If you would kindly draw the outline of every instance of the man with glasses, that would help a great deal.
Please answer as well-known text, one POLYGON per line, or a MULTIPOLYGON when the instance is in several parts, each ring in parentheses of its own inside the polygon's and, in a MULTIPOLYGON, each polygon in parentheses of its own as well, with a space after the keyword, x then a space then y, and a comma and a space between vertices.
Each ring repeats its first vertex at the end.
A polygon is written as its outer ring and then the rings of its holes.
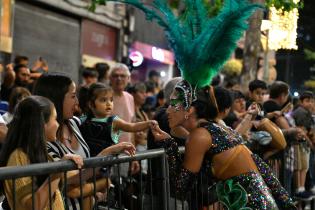
MULTIPOLYGON (((114 105, 113 114, 118 116, 122 119, 127 122, 132 122, 135 118, 135 108, 134 99, 132 95, 125 91, 125 89, 130 81, 130 73, 128 68, 125 64, 119 63, 114 66, 110 72, 110 83, 113 90, 113 101, 114 105)), ((134 140, 131 133, 122 132, 119 140, 121 142, 132 142, 134 145, 134 140)), ((140 167, 138 162, 135 161, 131 163, 130 170, 132 174, 139 172, 140 167)), ((127 175, 127 171, 123 169, 122 175, 127 175)))
MULTIPOLYGON (((132 122, 132 121, 135 116, 135 108, 134 99, 132 95, 125 91, 125 89, 127 86, 130 80, 130 74, 129 70, 127 66, 123 64, 116 64, 118 65, 114 66, 110 73, 110 83, 113 90, 113 99, 114 105, 113 114, 118 116, 122 119, 127 122, 132 122)), ((120 140, 121 141, 131 142, 132 141, 130 133, 122 133, 120 140)))

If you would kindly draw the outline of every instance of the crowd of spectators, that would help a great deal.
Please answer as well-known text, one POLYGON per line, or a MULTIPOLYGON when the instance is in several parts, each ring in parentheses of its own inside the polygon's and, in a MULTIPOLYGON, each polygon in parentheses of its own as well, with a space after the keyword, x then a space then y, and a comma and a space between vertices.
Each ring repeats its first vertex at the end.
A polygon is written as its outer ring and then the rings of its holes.
MULTIPOLYGON (((130 83, 130 72, 127 66, 123 64, 117 64, 111 68, 107 63, 98 63, 92 68, 85 68, 82 72, 82 83, 77 85, 66 74, 49 72, 47 62, 39 58, 31 68, 26 56, 17 56, 12 64, 7 65, 3 73, 0 96, 2 104, 8 104, 0 118, 0 140, 2 147, 1 153, 0 166, 25 165, 32 163, 54 161, 69 159, 76 161, 78 167, 82 167, 82 158, 112 154, 124 151, 130 155, 134 154, 134 150, 141 151, 158 148, 150 131, 150 127, 158 123, 160 128, 170 134, 178 141, 179 145, 185 146, 187 132, 179 127, 169 128, 166 110, 169 104, 169 98, 175 85, 182 78, 173 78, 162 88, 159 71, 153 70, 149 72, 147 81, 130 83), (38 136, 34 133, 32 139, 39 143, 33 144, 27 135, 17 135, 13 132, 24 132, 26 125, 38 127, 38 136), (38 146, 43 144, 47 145, 38 149, 38 157, 30 156, 28 152, 36 150, 38 146), (49 123, 55 123, 55 135, 48 132, 49 123), (9 141, 15 141, 17 145, 10 145, 9 141), (36 120, 34 115, 43 117, 36 120), (20 140, 25 138, 25 144, 20 140)), ((284 186, 292 196, 299 200, 308 200, 315 196, 315 137, 314 132, 315 100, 313 92, 309 91, 302 92, 296 101, 290 95, 290 88, 288 84, 282 81, 276 81, 271 84, 267 84, 260 80, 252 80, 246 90, 239 91, 240 84, 234 81, 224 83, 220 82, 213 83, 215 96, 218 103, 219 119, 220 123, 230 126, 242 135, 245 143, 251 150, 258 154, 272 166, 284 186), (275 129, 281 130, 282 139, 276 136, 275 129), (254 105, 259 107, 258 113, 251 111, 254 105)), ((77 172, 69 179, 68 184, 72 184, 67 196, 74 209, 90 209, 93 205, 92 189, 89 183, 90 173, 86 170, 84 205, 80 207, 77 192, 77 172)), ((120 172, 123 177, 132 176, 138 181, 145 178, 149 174, 147 161, 134 162, 120 166, 120 172)), ((108 199, 104 189, 109 187, 111 182, 115 183, 115 178, 103 177, 99 176, 97 190, 97 200, 102 201, 108 199)), ((30 205, 29 192, 25 192, 23 186, 31 184, 29 179, 21 180, 17 193, 22 193, 16 209, 23 209, 23 205, 30 205)), ((12 183, 5 181, 1 184, 6 187, 3 192, 7 199, 2 208, 9 209, 12 204, 12 196, 9 187, 12 183)), ((57 176, 52 179, 55 205, 61 205, 58 199, 62 199, 57 187, 61 178, 57 176)), ((36 184, 38 194, 47 188, 46 177, 37 177, 36 184)), ((152 159, 152 176, 156 178, 160 176, 160 170, 152 159)), ((47 199, 39 196, 37 204, 39 209, 46 209, 47 199)), ((157 181, 154 185, 154 194, 159 194, 161 187, 157 181)), ((126 201, 125 208, 140 209, 139 204, 130 207, 126 201)), ((117 173, 114 168, 111 173, 114 177, 117 173)))

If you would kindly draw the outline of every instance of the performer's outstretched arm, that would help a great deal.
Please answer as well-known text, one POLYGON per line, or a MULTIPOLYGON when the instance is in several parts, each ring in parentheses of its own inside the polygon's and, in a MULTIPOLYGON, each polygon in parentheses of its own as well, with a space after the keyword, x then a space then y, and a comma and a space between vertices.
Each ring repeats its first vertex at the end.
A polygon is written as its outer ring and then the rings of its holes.
POLYGON ((185 198, 186 193, 190 191, 192 186, 193 181, 196 177, 197 172, 196 174, 187 169, 182 167, 183 161, 182 155, 179 152, 178 146, 176 142, 173 138, 169 138, 159 143, 165 148, 168 158, 169 170, 169 174, 171 185, 175 186, 176 197, 183 199, 185 198))
POLYGON ((205 153, 207 152, 210 147, 211 143, 211 137, 207 130, 203 128, 199 128, 191 132, 186 144, 185 150, 184 161, 179 153, 178 146, 174 139, 168 138, 159 142, 165 149, 168 156, 169 168, 170 177, 171 181, 176 188, 176 196, 183 198, 185 197, 186 193, 190 191, 192 187, 192 183, 200 169, 204 158, 205 153))

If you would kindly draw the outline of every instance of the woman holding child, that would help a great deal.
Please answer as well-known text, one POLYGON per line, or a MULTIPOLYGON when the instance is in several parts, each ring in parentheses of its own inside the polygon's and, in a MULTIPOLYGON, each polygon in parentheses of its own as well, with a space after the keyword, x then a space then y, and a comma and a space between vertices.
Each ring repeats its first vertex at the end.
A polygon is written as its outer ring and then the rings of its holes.
MULTIPOLYGON (((90 158, 90 149, 79 129, 81 122, 78 117, 74 117, 75 108, 77 104, 76 87, 75 83, 67 76, 61 73, 48 73, 42 75, 37 81, 34 88, 34 94, 43 96, 48 98, 52 101, 56 108, 57 114, 57 121, 60 125, 57 131, 57 140, 53 142, 49 142, 47 145, 48 153, 56 160, 60 159, 65 155, 69 153, 79 155, 83 158, 90 158)), ((93 198, 94 189, 88 180, 93 176, 91 170, 84 170, 85 178, 83 188, 83 206, 80 206, 80 201, 79 178, 73 185, 69 187, 68 197, 67 204, 72 206, 73 209, 91 209, 95 202, 93 198)), ((102 149, 96 156, 104 156, 117 153, 124 152, 130 155, 135 154, 135 148, 131 143, 123 142, 102 149)), ((99 192, 105 192, 108 187, 108 179, 99 177, 96 183, 96 191, 99 192)), ((97 194, 101 200, 103 196, 99 193, 97 194)), ((78 178, 78 173, 75 173, 76 177, 78 178)))

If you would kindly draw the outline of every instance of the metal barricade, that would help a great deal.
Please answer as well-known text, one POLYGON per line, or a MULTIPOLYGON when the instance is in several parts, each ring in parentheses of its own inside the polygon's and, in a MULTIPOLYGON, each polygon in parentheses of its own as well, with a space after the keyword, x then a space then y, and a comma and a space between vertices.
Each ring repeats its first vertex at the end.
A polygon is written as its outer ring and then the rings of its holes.
MULTIPOLYGON (((100 205, 94 205, 93 209, 104 209, 113 210, 118 209, 141 210, 223 210, 223 206, 215 201, 215 186, 209 185, 208 175, 203 172, 199 173, 199 177, 194 181, 191 192, 187 192, 188 196, 183 200, 179 199, 174 190, 170 185, 167 156, 163 148, 138 152, 135 156, 131 157, 125 155, 119 156, 96 157, 84 159, 84 168, 79 170, 79 198, 81 206, 83 206, 83 186, 87 176, 85 172, 89 170, 90 176, 89 180, 94 186, 93 198, 96 200, 96 187, 98 169, 109 173, 111 167, 112 168, 126 162, 148 160, 148 174, 139 173, 137 176, 131 176, 123 177, 120 173, 119 166, 116 175, 110 177, 114 185, 115 190, 114 200, 108 200, 112 189, 107 186, 107 203, 100 205), (110 205, 110 201, 116 202, 110 205), (157 176, 155 172, 159 172, 157 176)), ((49 181, 54 173, 63 173, 63 193, 65 206, 69 205, 67 197, 68 185, 67 173, 72 170, 76 170, 76 165, 71 161, 60 161, 56 162, 35 164, 19 167, 8 167, 0 168, 0 180, 12 180, 12 192, 14 192, 12 196, 13 203, 12 210, 16 209, 16 181, 22 177, 31 177, 32 183, 32 204, 34 204, 34 193, 36 192, 35 177, 41 175, 47 175, 49 181)), ((276 172, 280 179, 285 176, 283 164, 283 160, 277 158, 269 162, 276 172)), ((52 209, 52 198, 50 195, 49 204, 49 209, 52 209)), ((183 146, 179 152, 184 153, 183 146)), ((51 195, 51 187, 49 184, 49 192, 51 195)), ((312 202, 312 209, 314 208, 313 201, 312 202)))
MULTIPOLYGON (((162 185, 163 192, 161 193, 162 197, 162 203, 163 209, 168 209, 169 189, 168 185, 167 162, 166 155, 163 148, 146 151, 137 153, 135 156, 131 157, 125 155, 119 156, 96 157, 84 159, 84 168, 79 170, 80 196, 79 198, 81 206, 83 206, 83 192, 84 176, 86 176, 85 170, 89 169, 92 174, 90 180, 93 184, 94 188, 93 196, 96 200, 96 178, 97 170, 102 170, 99 168, 108 169, 110 167, 124 163, 134 161, 140 161, 146 159, 150 162, 151 158, 159 158, 161 161, 160 169, 163 176, 162 185)), ((35 177, 41 175, 47 175, 49 183, 49 209, 52 209, 51 175, 58 173, 63 173, 64 180, 63 185, 63 196, 67 197, 67 192, 68 188, 67 183, 67 173, 72 170, 76 170, 76 165, 71 161, 59 161, 55 162, 34 164, 18 167, 6 167, 0 168, 0 181, 8 180, 12 180, 12 199, 13 201, 12 210, 16 209, 17 196, 16 193, 16 182, 19 178, 26 177, 31 177, 32 183, 32 209, 36 209, 34 207, 35 200, 34 199, 36 190, 35 183, 35 177)), ((117 173, 118 180, 116 188, 118 188, 117 203, 114 207, 104 205, 103 207, 96 205, 95 204, 93 209, 125 209, 125 200, 123 200, 122 192, 120 189, 123 183, 118 169, 118 175, 117 173)), ((140 192, 138 194, 138 199, 143 200, 144 195, 148 193, 143 191, 140 186, 140 192)), ((146 183, 142 182, 142 177, 139 180, 139 185, 143 187, 146 183)), ((68 206, 67 199, 64 199, 65 206, 68 206)), ((107 196, 109 193, 109 188, 107 188, 107 196)), ((153 197, 149 194, 145 197, 153 197)), ((124 179, 131 179, 131 177, 127 177, 124 179)), ((140 172, 140 177, 143 175, 140 172)), ((152 181, 149 177, 149 182, 152 181)), ((152 204, 150 209, 153 209, 152 204)))

